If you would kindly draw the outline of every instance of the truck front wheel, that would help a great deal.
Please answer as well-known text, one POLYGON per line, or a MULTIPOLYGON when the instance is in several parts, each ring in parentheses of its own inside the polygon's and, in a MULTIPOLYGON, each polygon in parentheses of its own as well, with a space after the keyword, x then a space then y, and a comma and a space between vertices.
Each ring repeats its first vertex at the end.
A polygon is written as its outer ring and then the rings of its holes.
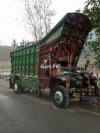
POLYGON ((70 102, 69 94, 66 92, 65 91, 64 87, 62 86, 56 86, 53 90, 52 88, 51 94, 51 98, 54 105, 59 108, 63 108, 68 106, 70 102))

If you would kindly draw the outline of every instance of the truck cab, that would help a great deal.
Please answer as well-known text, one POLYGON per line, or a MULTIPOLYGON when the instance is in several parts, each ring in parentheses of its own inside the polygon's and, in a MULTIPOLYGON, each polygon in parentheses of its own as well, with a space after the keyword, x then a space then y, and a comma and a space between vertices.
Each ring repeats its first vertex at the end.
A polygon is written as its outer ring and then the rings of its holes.
POLYGON ((91 76, 88 72, 83 69, 79 68, 77 68, 77 64, 81 53, 82 48, 83 50, 84 43, 88 33, 91 29, 91 23, 87 17, 85 15, 72 13, 73 14, 67 14, 67 16, 62 19, 63 23, 63 25, 62 26, 62 22, 57 24, 56 29, 55 28, 43 39, 43 43, 40 47, 40 56, 39 67, 40 87, 42 92, 43 92, 48 89, 50 91, 50 95, 53 102, 57 107, 63 107, 67 105, 68 106, 71 99, 75 100, 80 101, 82 95, 94 95, 96 94, 96 87, 97 89, 96 83, 93 86, 93 82, 96 82, 93 78, 91 83, 91 76), (93 94, 92 93, 90 94, 91 87, 92 88, 94 88, 93 94), (60 36, 57 38, 55 37, 60 36))

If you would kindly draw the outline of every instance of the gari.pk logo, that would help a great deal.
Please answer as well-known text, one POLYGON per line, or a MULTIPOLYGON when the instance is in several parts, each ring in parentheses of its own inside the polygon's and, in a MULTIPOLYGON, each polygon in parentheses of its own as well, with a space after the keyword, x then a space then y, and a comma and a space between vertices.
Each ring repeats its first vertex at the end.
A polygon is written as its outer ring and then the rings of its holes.
POLYGON ((50 65, 46 64, 41 64, 40 68, 43 69, 57 69, 61 68, 60 64, 54 64, 50 65))

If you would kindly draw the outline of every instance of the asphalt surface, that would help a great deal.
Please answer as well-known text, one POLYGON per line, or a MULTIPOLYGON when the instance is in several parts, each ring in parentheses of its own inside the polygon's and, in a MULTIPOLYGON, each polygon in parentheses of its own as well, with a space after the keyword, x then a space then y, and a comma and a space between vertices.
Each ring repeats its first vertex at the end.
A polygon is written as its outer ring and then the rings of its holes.
POLYGON ((88 108, 87 106, 74 103, 73 103, 66 109, 61 109, 55 108, 52 104, 49 99, 45 98, 40 99, 36 96, 32 95, 31 96, 27 94, 13 94, 15 93, 11 90, 9 90, 9 88, 8 81, 0 80, 0 133, 100 133, 100 113, 96 109, 88 108))

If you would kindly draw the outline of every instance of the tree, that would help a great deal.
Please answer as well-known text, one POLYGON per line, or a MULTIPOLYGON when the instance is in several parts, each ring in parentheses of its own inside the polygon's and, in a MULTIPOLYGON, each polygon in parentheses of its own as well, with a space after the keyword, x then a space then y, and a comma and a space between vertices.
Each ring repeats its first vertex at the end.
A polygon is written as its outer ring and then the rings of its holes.
POLYGON ((20 46, 25 46, 26 45, 26 41, 24 40, 23 39, 20 43, 20 46))
POLYGON ((81 13, 81 10, 79 9, 74 12, 78 13, 81 13))
POLYGON ((98 64, 100 68, 100 0, 87 0, 85 4, 84 10, 84 14, 86 14, 90 19, 92 23, 93 29, 90 35, 90 39, 88 39, 88 43, 92 48, 95 53, 96 57, 97 64, 98 64))
POLYGON ((16 47, 18 44, 16 40, 14 38, 12 42, 13 43, 11 43, 13 47, 16 47))
POLYGON ((27 20, 27 23, 31 30, 33 35, 34 40, 36 41, 40 40, 43 36, 47 34, 51 27, 51 18, 54 16, 55 12, 55 11, 50 9, 51 1, 52 0, 25 0, 25 8, 27 20))
POLYGON ((96 32, 100 32, 100 0, 87 0, 85 4, 84 11, 85 14, 88 15, 88 16, 91 20, 93 27, 94 30, 95 28, 96 32))
POLYGON ((20 43, 20 46, 26 46, 30 44, 31 42, 27 40, 27 41, 23 39, 20 43))

